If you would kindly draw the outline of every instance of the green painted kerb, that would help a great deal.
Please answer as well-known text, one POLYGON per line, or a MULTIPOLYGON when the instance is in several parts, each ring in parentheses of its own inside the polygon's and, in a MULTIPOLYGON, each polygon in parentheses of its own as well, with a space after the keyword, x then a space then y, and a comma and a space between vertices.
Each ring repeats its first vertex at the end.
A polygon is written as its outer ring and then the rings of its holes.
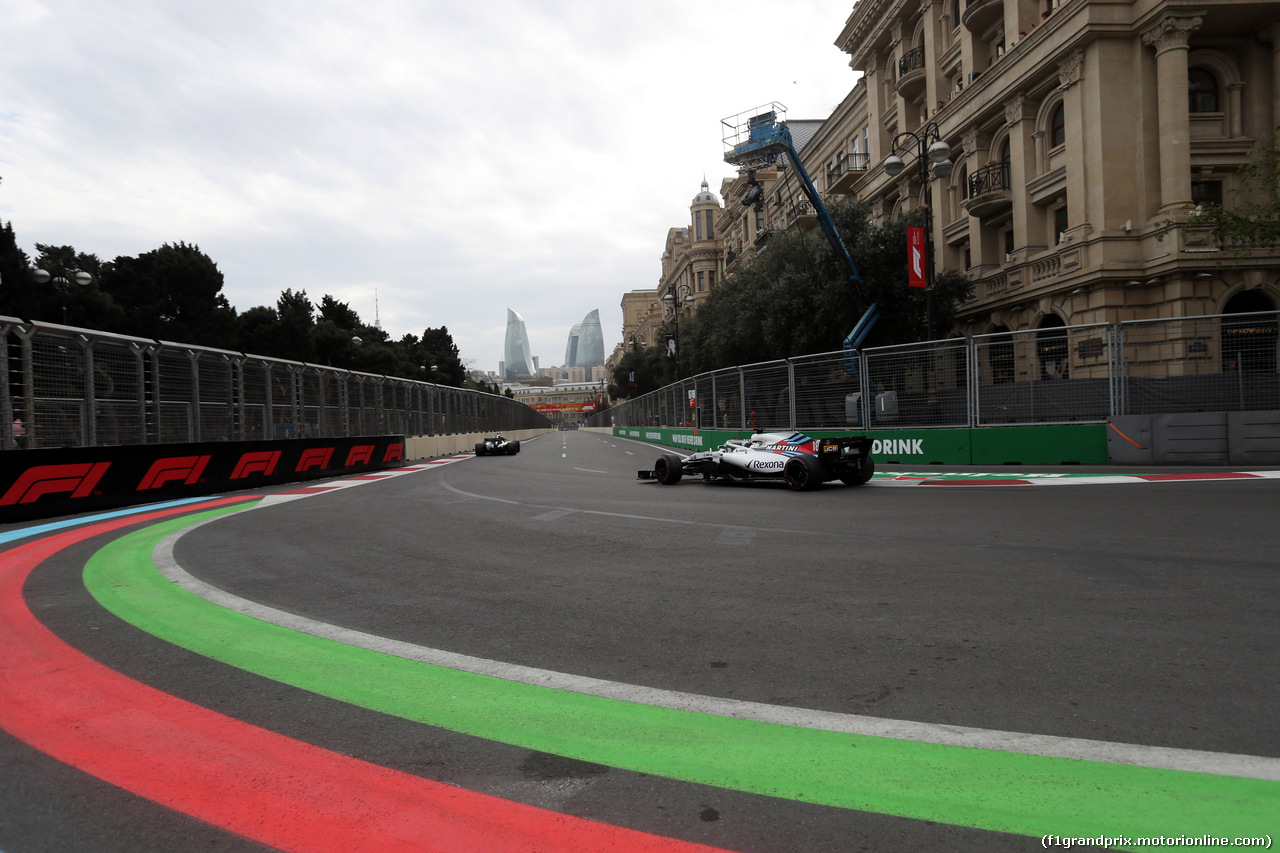
POLYGON ((461 672, 357 648, 265 623, 202 600, 160 576, 150 557, 159 540, 184 526, 241 508, 234 507, 154 525, 113 542, 95 554, 85 567, 85 586, 102 605, 129 623, 189 650, 287 684, 382 713, 525 748, 674 779, 788 799, 1031 836, 1261 835, 1274 829, 1280 809, 1280 783, 826 732, 623 702, 461 672))

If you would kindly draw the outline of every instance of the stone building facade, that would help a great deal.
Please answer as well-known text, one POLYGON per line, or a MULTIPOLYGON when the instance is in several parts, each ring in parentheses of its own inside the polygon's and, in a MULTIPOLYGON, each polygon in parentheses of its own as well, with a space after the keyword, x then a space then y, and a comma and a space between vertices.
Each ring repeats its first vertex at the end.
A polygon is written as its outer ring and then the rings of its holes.
POLYGON ((1175 2, 1086 0, 859 0, 836 43, 864 75, 867 144, 871 166, 847 189, 888 215, 923 204, 926 196, 913 162, 918 146, 905 132, 949 142, 954 169, 948 177, 929 179, 936 268, 961 269, 976 282, 974 299, 961 311, 959 333, 975 334, 1127 320, 1191 316, 1280 306, 1280 251, 1264 251, 1247 258, 1227 257, 1204 234, 1178 228, 1160 239, 1163 223, 1180 220, 1195 203, 1233 203, 1239 170, 1256 146, 1269 143, 1280 116, 1280 5, 1264 2, 1223 2, 1197 6, 1175 2), (880 166, 897 141, 906 143, 908 168, 893 179, 880 166))

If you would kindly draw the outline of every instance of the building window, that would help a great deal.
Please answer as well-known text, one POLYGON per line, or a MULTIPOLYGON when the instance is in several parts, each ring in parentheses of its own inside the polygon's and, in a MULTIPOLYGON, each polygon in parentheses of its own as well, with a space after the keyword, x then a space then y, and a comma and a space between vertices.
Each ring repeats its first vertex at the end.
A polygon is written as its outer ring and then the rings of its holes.
POLYGON ((1215 205, 1221 207, 1222 203, 1222 181, 1192 181, 1191 186, 1192 200, 1195 205, 1215 205))
POLYGON ((1192 68, 1189 72, 1189 112, 1194 113, 1219 112, 1218 86, 1216 78, 1206 70, 1198 68, 1192 68))
POLYGON ((698 288, 698 292, 706 292, 705 272, 701 271, 697 273, 698 288))
POLYGON ((1004 251, 1007 256, 1012 254, 1014 250, 1014 231, 1011 227, 1004 231, 1003 235, 1004 251))
POLYGON ((714 288, 715 284, 716 277, 716 273, 714 270, 707 273, 708 279, 708 289, 714 288))
POLYGON ((1064 104, 1060 102, 1054 109, 1051 115, 1049 135, 1051 147, 1056 147, 1065 144, 1065 115, 1064 104))
POLYGON ((1055 244, 1060 243, 1063 233, 1068 229, 1068 211, 1065 205, 1054 210, 1054 228, 1055 244))

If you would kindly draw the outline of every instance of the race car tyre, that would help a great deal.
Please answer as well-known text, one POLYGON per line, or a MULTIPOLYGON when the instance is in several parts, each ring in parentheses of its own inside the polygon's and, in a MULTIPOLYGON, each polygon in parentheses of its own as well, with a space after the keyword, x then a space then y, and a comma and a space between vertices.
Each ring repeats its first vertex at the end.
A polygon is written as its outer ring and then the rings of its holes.
POLYGON ((475 454, 478 456, 482 456, 486 454, 486 448, 484 442, 480 442, 475 445, 475 454))
POLYGON ((510 442, 507 448, 506 452, 510 455, 514 455, 518 453, 520 449, 520 443, 518 440, 510 442))
POLYGON ((786 485, 793 490, 800 491, 814 490, 823 483, 823 472, 822 465, 815 456, 804 455, 791 458, 785 465, 783 472, 786 485))
POLYGON ((654 466, 654 479, 664 485, 672 485, 678 483, 683 475, 683 462, 681 458, 673 454, 662 454, 657 459, 654 466))
POLYGON ((842 469, 839 478, 844 484, 854 486, 864 484, 870 480, 874 473, 874 464, 871 456, 862 458, 858 463, 849 465, 842 469))

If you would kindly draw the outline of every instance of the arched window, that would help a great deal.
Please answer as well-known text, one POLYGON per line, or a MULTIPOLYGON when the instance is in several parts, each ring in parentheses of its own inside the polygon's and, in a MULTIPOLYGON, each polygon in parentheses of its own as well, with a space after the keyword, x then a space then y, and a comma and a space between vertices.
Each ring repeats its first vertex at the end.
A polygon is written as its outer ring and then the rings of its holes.
MULTIPOLYGON (((1275 311, 1275 306, 1267 295, 1257 290, 1248 290, 1236 294, 1224 305, 1221 323, 1223 371, 1228 372, 1275 374, 1277 366, 1277 315, 1252 313, 1275 311)), ((1244 386, 1246 392, 1253 390, 1248 386, 1244 386)))
POLYGON ((1036 347, 1039 364, 1039 378, 1043 380, 1048 379, 1069 379, 1068 336, 1065 328, 1065 322, 1055 314, 1048 314, 1040 322, 1036 336, 1036 347))
POLYGON ((1061 101, 1052 111, 1049 124, 1049 131, 1050 147, 1056 147, 1065 144, 1065 114, 1064 105, 1061 101))
POLYGON ((1219 97, 1219 88, 1217 80, 1211 73, 1201 68, 1191 68, 1189 72, 1189 111, 1193 113, 1220 112, 1219 97))

